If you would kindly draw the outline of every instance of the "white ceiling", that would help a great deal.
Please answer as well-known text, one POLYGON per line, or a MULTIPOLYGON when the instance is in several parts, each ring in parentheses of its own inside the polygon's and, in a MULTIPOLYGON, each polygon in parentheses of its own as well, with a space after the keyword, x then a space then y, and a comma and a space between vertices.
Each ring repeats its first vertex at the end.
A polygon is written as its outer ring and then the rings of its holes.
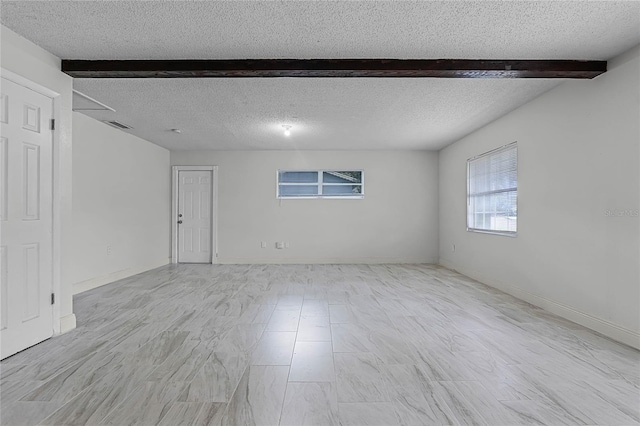
MULTIPOLYGON (((211 1, 2 1, 2 24, 64 59, 235 59, 258 58, 421 58, 542 59, 608 59, 640 43, 640 3, 607 1, 436 2, 424 1, 393 2, 267 1, 216 2, 211 1)), ((563 80, 357 79, 188 79, 146 80, 76 79, 74 87, 117 110, 114 112, 86 112, 95 118, 121 121, 134 127, 132 133, 171 149, 439 149, 547 91, 563 80), (286 140, 282 134, 281 124, 293 124, 292 136, 286 140), (168 131, 171 127, 183 129, 180 135, 168 131)))

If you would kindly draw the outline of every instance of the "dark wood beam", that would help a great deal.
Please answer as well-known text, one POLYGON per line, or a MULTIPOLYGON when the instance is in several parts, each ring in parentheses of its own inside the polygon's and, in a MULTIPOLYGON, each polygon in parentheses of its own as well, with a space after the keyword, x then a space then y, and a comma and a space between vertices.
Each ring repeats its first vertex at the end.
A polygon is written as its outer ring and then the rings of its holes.
POLYGON ((606 72, 607 61, 553 60, 526 60, 414 59, 403 60, 399 59, 246 59, 244 60, 62 60, 62 71, 73 77, 80 78, 266 78, 274 77, 338 78, 353 77, 394 78, 558 78, 589 79, 606 72))

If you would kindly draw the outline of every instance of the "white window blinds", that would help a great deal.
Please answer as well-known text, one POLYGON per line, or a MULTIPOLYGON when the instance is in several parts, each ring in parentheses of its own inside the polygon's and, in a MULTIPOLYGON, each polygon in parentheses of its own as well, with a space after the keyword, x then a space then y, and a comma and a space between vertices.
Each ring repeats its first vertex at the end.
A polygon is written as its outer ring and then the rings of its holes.
POLYGON ((467 229, 471 231, 489 232, 515 235, 517 228, 517 146, 515 142, 504 147, 486 153, 468 160, 467 167, 468 172, 467 229))

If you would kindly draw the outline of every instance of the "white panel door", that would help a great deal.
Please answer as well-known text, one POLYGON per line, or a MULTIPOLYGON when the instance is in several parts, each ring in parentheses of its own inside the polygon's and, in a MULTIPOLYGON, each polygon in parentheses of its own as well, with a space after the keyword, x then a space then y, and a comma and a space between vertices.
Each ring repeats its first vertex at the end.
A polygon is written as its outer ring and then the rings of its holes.
POLYGON ((212 171, 178 171, 179 184, 178 191, 178 262, 183 263, 211 263, 211 245, 212 177, 212 171))
POLYGON ((3 78, 0 87, 0 278, 0 360, 51 337, 53 333, 53 312, 51 303, 52 273, 52 133, 49 126, 52 115, 52 99, 3 78))

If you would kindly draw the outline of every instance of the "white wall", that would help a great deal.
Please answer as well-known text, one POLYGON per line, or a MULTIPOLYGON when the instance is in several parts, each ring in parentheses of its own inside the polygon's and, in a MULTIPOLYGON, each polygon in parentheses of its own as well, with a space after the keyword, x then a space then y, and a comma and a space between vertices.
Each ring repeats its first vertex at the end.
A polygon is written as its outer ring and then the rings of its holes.
POLYGON ((72 312, 72 291, 71 270, 73 263, 71 255, 72 245, 70 236, 72 224, 72 185, 72 78, 60 71, 60 59, 3 26, 0 27, 0 67, 26 78, 59 94, 54 100, 54 112, 57 126, 54 136, 53 156, 54 176, 54 231, 53 284, 57 302, 54 306, 54 316, 61 319, 54 322, 54 333, 65 332, 75 327, 75 317, 72 312))
POLYGON ((73 178, 73 267, 71 276, 76 293, 169 263, 170 237, 170 178, 169 151, 142 139, 111 127, 85 115, 73 112, 74 149, 73 154, 74 173, 73 178))
POLYGON ((194 152, 171 152, 171 165, 219 165, 218 208, 218 263, 271 263, 436 262, 438 257, 437 202, 437 153, 423 151, 405 152, 377 151, 208 151, 194 152), (276 199, 276 170, 281 169, 313 169, 317 168, 342 169, 365 169, 365 198, 358 200, 313 199, 281 200, 276 199), (275 249, 275 241, 289 242, 291 248, 282 250, 275 249), (267 248, 261 249, 261 240, 269 243, 267 248))
POLYGON ((636 347, 640 347, 640 259, 639 244, 640 228, 637 213, 640 206, 640 70, 639 47, 609 62, 609 71, 593 80, 566 82, 529 103, 444 149, 440 153, 440 263, 551 311, 636 347), (518 233, 516 238, 466 232, 466 159, 513 141, 518 141, 519 168, 518 233), (630 215, 609 217, 607 211, 632 210, 630 215))

